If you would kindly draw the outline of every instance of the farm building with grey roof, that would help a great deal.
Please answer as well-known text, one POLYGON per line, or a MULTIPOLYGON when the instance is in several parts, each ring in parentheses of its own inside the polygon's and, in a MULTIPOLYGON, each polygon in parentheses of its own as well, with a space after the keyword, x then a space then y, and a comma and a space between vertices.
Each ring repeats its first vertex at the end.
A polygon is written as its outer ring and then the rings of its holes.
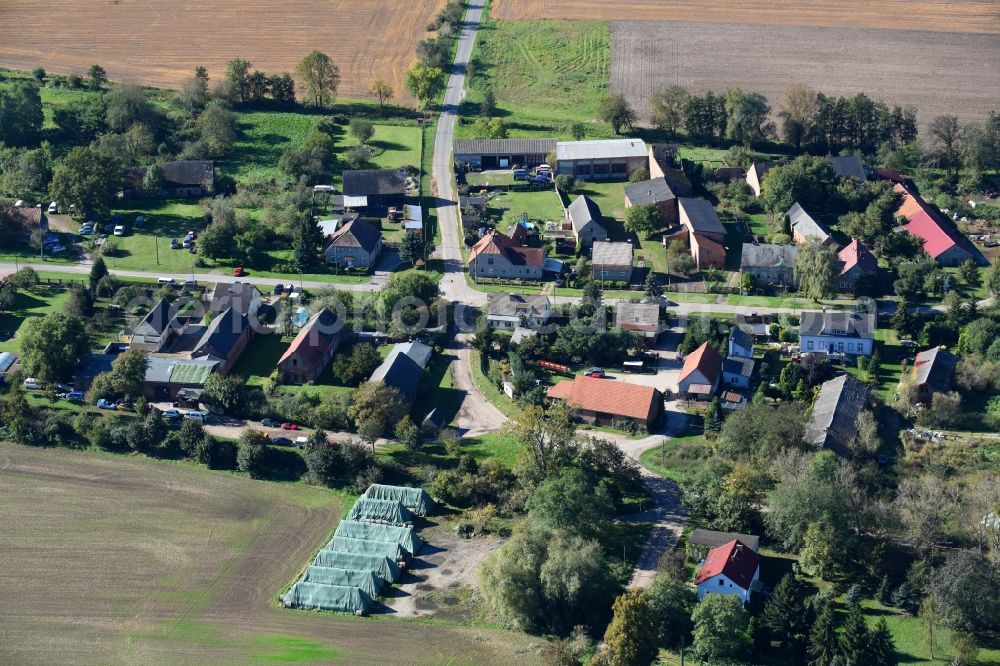
POLYGON ((553 138, 519 138, 515 139, 486 139, 454 140, 454 161, 460 164, 473 165, 486 170, 516 167, 533 167, 544 163, 548 155, 556 150, 557 140, 553 138))

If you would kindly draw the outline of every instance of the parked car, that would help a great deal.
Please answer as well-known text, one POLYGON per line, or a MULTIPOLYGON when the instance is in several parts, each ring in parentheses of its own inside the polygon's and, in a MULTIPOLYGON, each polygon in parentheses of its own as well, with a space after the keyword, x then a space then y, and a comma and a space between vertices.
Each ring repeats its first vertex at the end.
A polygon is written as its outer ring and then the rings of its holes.
POLYGON ((242 277, 246 274, 242 266, 238 266, 233 270, 232 275, 234 277, 242 277))
POLYGON ((170 420, 178 420, 182 418, 182 414, 176 409, 167 409, 161 412, 162 418, 170 420))
POLYGON ((590 368, 584 373, 587 377, 598 378, 603 378, 606 376, 603 368, 590 368))
POLYGON ((293 442, 289 438, 281 436, 277 436, 272 439, 272 444, 280 446, 291 446, 293 442))
POLYGON ((49 204, 48 209, 48 213, 51 214, 58 214, 58 203, 54 201, 49 204))
POLYGON ((116 405, 116 409, 119 411, 133 411, 135 406, 131 403, 124 401, 119 401, 116 405))
POLYGON ((170 248, 173 249, 180 249, 181 245, 177 238, 172 238, 170 241, 170 248))
POLYGON ((284 430, 299 430, 297 424, 289 422, 283 422, 280 427, 284 430))
POLYGON ((161 277, 157 279, 157 284, 161 286, 176 286, 176 279, 170 278, 161 277))
POLYGON ((118 236, 125 236, 125 227, 121 224, 113 226, 113 235, 118 236))
POLYGON ((195 420, 204 423, 207 419, 207 414, 204 412, 193 410, 185 413, 184 418, 195 420))
POLYGON ((97 402, 97 407, 101 409, 112 410, 117 409, 117 405, 112 401, 104 399, 99 399, 97 402))
POLYGON ((23 388, 30 390, 40 390, 44 388, 42 383, 36 378, 28 377, 23 382, 23 388))
POLYGON ((190 248, 194 240, 189 237, 185 237, 182 241, 182 247, 184 248, 190 248))
POLYGON ((275 284, 273 291, 273 295, 281 295, 284 291, 285 288, 283 284, 277 284, 276 286, 275 284))
POLYGON ((80 402, 84 401, 84 391, 74 390, 66 394, 66 399, 71 401, 80 402))
POLYGON ((297 448, 303 448, 308 441, 308 437, 303 436, 295 437, 294 443, 297 448))
POLYGON ((265 418, 260 421, 260 423, 262 426, 274 428, 279 427, 279 423, 273 419, 269 418, 265 418))
POLYGON ((513 179, 516 181, 524 180, 528 180, 529 174, 526 169, 515 169, 512 171, 513 179))
POLYGON ((196 287, 198 286, 198 282, 196 279, 192 278, 184 281, 183 285, 186 287, 196 287))
POLYGON ((93 223, 86 223, 80 227, 79 234, 82 235, 92 235, 96 232, 92 224, 93 223))

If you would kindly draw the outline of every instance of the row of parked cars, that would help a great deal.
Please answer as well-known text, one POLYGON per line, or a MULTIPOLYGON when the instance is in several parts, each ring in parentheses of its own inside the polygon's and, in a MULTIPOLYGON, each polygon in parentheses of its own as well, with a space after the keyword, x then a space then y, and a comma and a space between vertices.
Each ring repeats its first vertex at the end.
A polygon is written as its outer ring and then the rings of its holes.
MULTIPOLYGON (((57 397, 74 401, 82 402, 84 398, 84 392, 75 390, 66 384, 57 383, 52 387, 55 389, 57 397)), ((46 384, 36 378, 28 377, 22 381, 22 387, 27 390, 43 390, 47 388, 46 384)))

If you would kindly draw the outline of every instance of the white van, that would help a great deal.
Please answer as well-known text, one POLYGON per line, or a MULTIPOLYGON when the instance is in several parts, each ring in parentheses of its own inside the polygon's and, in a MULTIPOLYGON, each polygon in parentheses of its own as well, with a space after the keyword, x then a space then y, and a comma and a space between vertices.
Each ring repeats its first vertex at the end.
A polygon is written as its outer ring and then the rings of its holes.
POLYGON ((30 390, 40 390, 44 388, 41 382, 35 378, 30 377, 23 380, 23 388, 30 390))
POLYGON ((157 279, 157 284, 160 286, 176 286, 176 279, 162 277, 157 279))
POLYGON ((125 227, 122 225, 116 225, 113 230, 113 236, 125 236, 125 227))
POLYGON ((49 214, 58 214, 58 203, 54 201, 49 204, 48 211, 49 214))
POLYGON ((184 418, 198 421, 202 423, 205 423, 207 416, 206 412, 196 411, 189 411, 184 414, 184 418))

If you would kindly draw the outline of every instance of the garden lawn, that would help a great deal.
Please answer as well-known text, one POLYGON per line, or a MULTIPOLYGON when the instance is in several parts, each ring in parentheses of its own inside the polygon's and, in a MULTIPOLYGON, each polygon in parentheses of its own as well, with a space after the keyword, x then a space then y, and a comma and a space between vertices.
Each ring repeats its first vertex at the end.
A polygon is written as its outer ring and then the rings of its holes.
POLYGON ((659 446, 650 449, 642 453, 641 462, 649 470, 663 477, 679 482, 685 481, 704 466, 712 456, 711 447, 702 435, 690 435, 668 439, 659 446))
POLYGON ((489 402, 509 418, 521 413, 521 409, 496 387, 484 373, 481 367, 481 353, 476 350, 469 350, 469 361, 471 368, 474 382, 489 402))
MULTIPOLYGON (((378 153, 371 158, 372 168, 399 168, 408 166, 415 168, 420 167, 420 148, 422 132, 421 128, 413 126, 381 125, 374 125, 374 134, 368 145, 378 153)), ((354 146, 358 145, 357 139, 344 127, 344 132, 336 137, 336 147, 339 154, 354 146)), ((340 172, 334 169, 334 181, 339 184, 340 172)))
MULTIPOLYGON (((600 102, 607 94, 610 57, 610 30, 607 23, 595 21, 525 21, 501 22, 485 20, 477 37, 476 71, 462 109, 462 116, 477 117, 485 90, 492 89, 497 97, 498 107, 496 115, 508 123, 511 137, 532 136, 553 136, 569 139, 568 125, 574 122, 583 122, 589 137, 611 136, 611 129, 605 123, 594 123, 600 102)), ((457 125, 457 137, 474 137, 472 125, 467 123, 457 125)))
MULTIPOLYGON (((40 285, 33 290, 18 292, 10 309, 0 315, 0 331, 6 334, 16 334, 28 319, 34 317, 42 317, 57 311, 62 311, 64 304, 68 298, 69 291, 63 288, 40 285)), ((20 352, 20 336, 0 342, 0 352, 20 352)))
POLYGON ((521 219, 522 214, 526 213, 529 219, 537 222, 554 221, 560 221, 565 217, 558 195, 551 189, 506 192, 490 200, 490 207, 496 209, 504 209, 502 218, 498 228, 505 233, 509 233, 514 224, 521 219))
POLYGON ((471 454, 479 460, 496 459, 509 468, 513 467, 522 448, 515 438, 504 433, 492 433, 478 437, 463 440, 462 445, 463 451, 471 454))
MULTIPOLYGON (((579 181, 569 199, 574 200, 579 196, 586 195, 598 205, 605 219, 612 218, 619 220, 624 220, 625 214, 624 188, 629 184, 624 181, 600 182, 579 181)), ((623 228, 619 224, 620 231, 616 233, 615 225, 609 225, 608 230, 612 241, 625 240, 623 228)))
POLYGON ((108 235, 108 242, 114 242, 118 249, 114 256, 105 257, 110 268, 134 270, 160 271, 164 273, 182 273, 206 270, 194 268, 195 260, 198 256, 185 248, 171 249, 170 242, 174 237, 180 242, 189 230, 200 231, 205 225, 204 211, 197 201, 189 199, 181 200, 138 199, 124 201, 121 206, 114 209, 113 213, 120 213, 128 235, 119 237, 108 235), (142 227, 133 226, 133 221, 141 213, 146 221, 142 227))
POLYGON ((233 151, 216 165, 220 171, 235 178, 238 183, 245 183, 251 180, 269 180, 284 177, 277 165, 282 153, 289 148, 301 148, 305 137, 315 128, 320 116, 291 112, 274 112, 252 111, 238 114, 238 127, 239 135, 233 151))

